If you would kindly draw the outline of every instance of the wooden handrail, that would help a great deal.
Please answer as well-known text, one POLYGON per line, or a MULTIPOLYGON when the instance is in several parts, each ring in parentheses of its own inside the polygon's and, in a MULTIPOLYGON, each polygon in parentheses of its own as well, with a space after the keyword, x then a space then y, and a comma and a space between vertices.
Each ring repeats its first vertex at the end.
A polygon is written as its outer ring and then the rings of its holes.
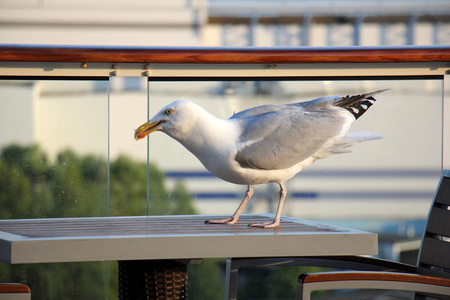
POLYGON ((194 48, 172 47, 163 48, 159 47, 111 47, 89 46, 62 46, 12 45, 0 45, 0 62, 67 62, 90 63, 217 63, 221 64, 246 63, 266 63, 270 64, 285 63, 380 63, 403 62, 450 62, 450 46, 439 46, 417 47, 413 46, 397 47, 356 47, 334 48, 324 47, 320 48, 304 47, 280 48, 216 48, 200 47, 194 48))

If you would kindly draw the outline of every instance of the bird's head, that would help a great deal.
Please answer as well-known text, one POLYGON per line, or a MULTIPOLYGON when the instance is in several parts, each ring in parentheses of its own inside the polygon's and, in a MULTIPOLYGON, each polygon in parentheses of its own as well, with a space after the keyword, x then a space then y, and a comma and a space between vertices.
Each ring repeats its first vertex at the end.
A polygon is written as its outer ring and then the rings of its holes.
POLYGON ((136 140, 140 140, 149 134, 155 131, 162 131, 172 136, 180 134, 191 127, 192 122, 195 117, 195 109, 193 109, 194 104, 188 101, 179 100, 172 103, 163 108, 150 120, 137 128, 134 136, 136 140))

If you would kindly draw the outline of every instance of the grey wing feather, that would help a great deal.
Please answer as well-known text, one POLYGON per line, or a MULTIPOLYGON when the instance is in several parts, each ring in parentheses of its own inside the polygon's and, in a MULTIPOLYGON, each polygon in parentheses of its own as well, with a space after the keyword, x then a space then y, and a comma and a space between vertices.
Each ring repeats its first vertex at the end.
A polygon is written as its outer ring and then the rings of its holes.
POLYGON ((235 158, 238 163, 243 167, 247 168, 264 169, 270 170, 290 167, 306 159, 314 154, 329 139, 342 133, 342 126, 346 121, 346 117, 338 113, 333 113, 336 109, 313 112, 305 112, 298 109, 291 110, 267 114, 263 117, 253 118, 243 120, 246 129, 243 132, 240 139, 240 147, 235 158))
MULTIPOLYGON (((292 104, 271 104, 269 105, 265 105, 251 108, 234 114, 230 119, 241 119, 255 117, 260 117, 271 113, 278 112, 288 109, 292 107, 292 104)), ((294 105, 298 105, 302 103, 297 103, 294 105)))

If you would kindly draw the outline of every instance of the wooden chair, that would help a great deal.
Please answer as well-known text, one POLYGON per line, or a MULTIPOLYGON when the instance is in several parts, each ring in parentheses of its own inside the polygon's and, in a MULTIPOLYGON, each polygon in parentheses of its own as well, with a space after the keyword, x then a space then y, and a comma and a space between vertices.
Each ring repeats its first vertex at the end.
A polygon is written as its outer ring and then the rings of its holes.
MULTIPOLYGON (((440 299, 450 299, 450 171, 444 171, 428 216, 428 223, 422 241, 417 265, 412 269, 406 270, 400 265, 394 269, 398 272, 334 272, 307 274, 299 275, 298 282, 297 299, 309 300, 312 291, 346 289, 380 289, 391 290, 414 291, 416 299, 424 299, 426 295, 440 299)), ((376 264, 378 260, 372 260, 376 264)))
POLYGON ((0 283, 0 300, 30 300, 31 298, 31 292, 29 287, 25 285, 21 284, 13 283, 0 283))

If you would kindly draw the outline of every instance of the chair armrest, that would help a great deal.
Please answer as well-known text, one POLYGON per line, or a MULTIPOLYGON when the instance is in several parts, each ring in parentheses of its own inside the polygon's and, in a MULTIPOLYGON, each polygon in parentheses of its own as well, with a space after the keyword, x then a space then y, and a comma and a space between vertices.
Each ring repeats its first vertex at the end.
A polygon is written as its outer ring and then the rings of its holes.
POLYGON ((362 256, 332 256, 328 257, 306 257, 303 259, 308 259, 315 262, 322 261, 321 266, 338 269, 342 269, 360 271, 390 271, 410 273, 416 273, 418 267, 411 265, 402 263, 388 260, 370 257, 362 256))
POLYGON ((3 300, 31 300, 31 292, 29 287, 23 284, 13 283, 0 283, 0 299, 3 300))
POLYGON ((412 273, 416 273, 416 266, 406 264, 382 259, 362 256, 311 256, 307 257, 284 257, 262 258, 231 258, 226 261, 234 271, 242 267, 253 267, 257 266, 261 267, 266 266, 313 266, 360 271, 391 271, 412 273))
POLYGON ((328 272, 324 273, 304 274, 299 275, 297 289, 297 299, 309 300, 312 291, 325 290, 348 289, 379 289, 394 290, 413 291, 430 295, 436 296, 440 299, 450 299, 450 279, 445 279, 414 274, 396 273, 390 272, 328 272))
POLYGON ((31 293, 30 288, 27 286, 22 284, 14 283, 0 283, 0 294, 4 294, 6 293, 10 294, 17 293, 31 293))

